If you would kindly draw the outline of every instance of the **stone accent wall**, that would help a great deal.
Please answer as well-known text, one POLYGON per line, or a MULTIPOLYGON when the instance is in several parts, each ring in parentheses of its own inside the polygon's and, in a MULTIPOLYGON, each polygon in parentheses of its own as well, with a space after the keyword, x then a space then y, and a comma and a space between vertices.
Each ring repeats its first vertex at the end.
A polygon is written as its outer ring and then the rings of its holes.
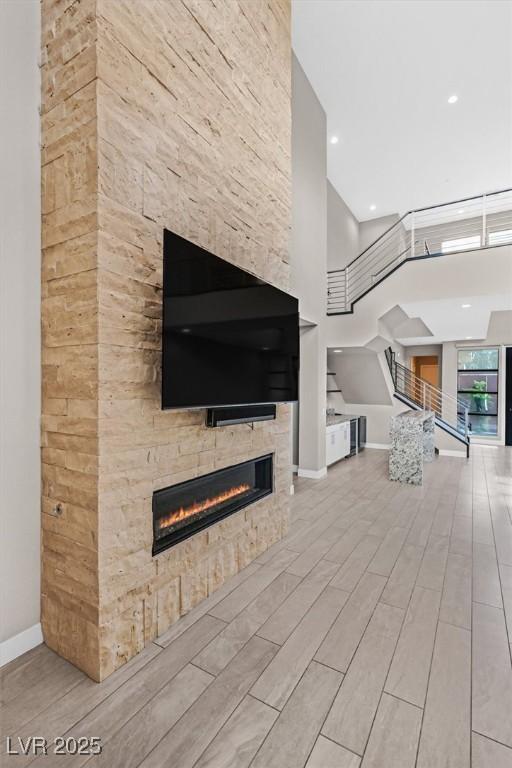
POLYGON ((96 679, 103 679, 283 535, 287 527, 290 472, 288 406, 279 406, 277 421, 212 430, 204 426, 205 411, 163 412, 160 407, 160 363, 162 238, 164 226, 282 288, 287 290, 290 213, 290 0, 43 0, 43 387, 43 627, 46 643, 96 679), (154 490, 269 452, 275 452, 275 494, 153 558, 151 499, 154 490), (62 515, 51 514, 59 501, 62 515))
POLYGON ((99 429, 98 418, 99 375, 98 272, 97 251, 98 235, 97 106, 96 5, 94 0, 66 3, 45 1, 42 6, 42 308, 42 593, 41 606, 43 633, 49 646, 93 677, 99 679, 99 589, 98 512, 99 429), (53 514, 57 503, 62 505, 62 515, 53 514))

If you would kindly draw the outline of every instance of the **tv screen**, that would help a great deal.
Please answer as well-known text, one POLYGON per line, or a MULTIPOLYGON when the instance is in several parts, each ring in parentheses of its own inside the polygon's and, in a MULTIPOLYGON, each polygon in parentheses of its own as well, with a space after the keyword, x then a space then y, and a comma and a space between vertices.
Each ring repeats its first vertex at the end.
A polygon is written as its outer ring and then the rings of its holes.
POLYGON ((162 350, 162 407, 179 409, 206 407, 287 402, 297 400, 298 392, 299 340, 298 300, 243 270, 165 229, 164 236, 162 350))

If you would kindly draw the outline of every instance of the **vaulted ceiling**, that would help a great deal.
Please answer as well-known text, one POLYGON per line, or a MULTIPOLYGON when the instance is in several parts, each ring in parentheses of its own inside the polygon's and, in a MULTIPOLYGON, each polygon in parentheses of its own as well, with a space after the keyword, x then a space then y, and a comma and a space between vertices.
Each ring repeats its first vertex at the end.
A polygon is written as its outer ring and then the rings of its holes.
POLYGON ((337 137, 337 144, 328 143, 328 176, 359 221, 512 186, 512 4, 507 0, 334 0, 293 0, 293 48, 327 114, 328 138, 337 137), (458 96, 456 103, 447 103, 450 96, 458 96))

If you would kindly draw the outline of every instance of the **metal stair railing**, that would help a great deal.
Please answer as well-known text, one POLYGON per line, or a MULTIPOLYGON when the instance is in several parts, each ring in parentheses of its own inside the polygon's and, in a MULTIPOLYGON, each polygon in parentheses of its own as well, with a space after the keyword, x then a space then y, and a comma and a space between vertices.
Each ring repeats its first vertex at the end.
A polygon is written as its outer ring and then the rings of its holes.
POLYGON ((408 368, 398 363, 392 350, 388 348, 385 353, 396 394, 403 397, 421 409, 434 411, 436 422, 441 426, 446 426, 457 433, 469 444, 470 431, 469 420, 469 410, 465 403, 457 398, 452 396, 418 376, 408 368))
POLYGON ((507 189, 438 205, 409 211, 396 222, 343 269, 329 270, 327 277, 327 315, 342 314, 352 311, 354 303, 371 290, 406 261, 495 247, 512 244, 512 189, 507 189))

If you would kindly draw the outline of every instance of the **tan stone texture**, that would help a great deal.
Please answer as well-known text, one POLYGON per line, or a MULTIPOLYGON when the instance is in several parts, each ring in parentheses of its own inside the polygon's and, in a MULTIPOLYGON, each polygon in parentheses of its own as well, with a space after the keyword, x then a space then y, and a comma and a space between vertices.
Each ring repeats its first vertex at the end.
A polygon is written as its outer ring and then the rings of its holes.
POLYGON ((103 679, 282 536, 287 527, 289 474, 289 408, 280 405, 277 421, 212 430, 204 427, 205 411, 163 412, 160 407, 160 364, 162 241, 165 227, 283 289, 288 289, 290 209, 290 0, 220 0, 214 4, 196 0, 42 0, 43 413, 42 418, 43 503, 43 571, 42 622, 46 643, 97 680, 103 679), (275 494, 152 558, 152 491, 267 452, 275 455, 275 494))

